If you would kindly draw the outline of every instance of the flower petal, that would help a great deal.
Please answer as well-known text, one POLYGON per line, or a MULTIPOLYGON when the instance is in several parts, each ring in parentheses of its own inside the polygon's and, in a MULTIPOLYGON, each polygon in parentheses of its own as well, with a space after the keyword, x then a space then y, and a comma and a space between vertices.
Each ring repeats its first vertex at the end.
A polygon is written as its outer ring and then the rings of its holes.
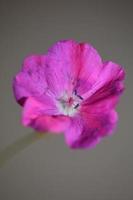
POLYGON ((80 70, 77 79, 78 79, 77 82, 76 89, 80 96, 81 95, 82 95, 92 88, 93 85, 97 80, 102 68, 102 60, 99 54, 95 48, 91 45, 86 43, 81 43, 79 44, 80 48, 80 70))
POLYGON ((42 132, 46 132, 47 131, 51 132, 55 134, 60 134, 64 132, 69 125, 70 121, 69 117, 61 115, 52 116, 44 115, 45 116, 39 117, 37 118, 33 121, 31 126, 38 131, 42 132))
POLYGON ((34 98, 30 97, 29 97, 26 102, 23 109, 22 121, 23 125, 32 127, 33 128, 39 131, 50 131, 58 133, 59 132, 64 131, 64 129, 66 128, 68 121, 69 123, 69 118, 66 118, 68 117, 58 115, 58 111, 54 105, 51 105, 49 101, 45 101, 45 104, 41 102, 35 100, 34 98))
POLYGON ((100 101, 106 98, 113 96, 118 96, 123 92, 124 88, 123 80, 125 75, 124 71, 121 66, 110 61, 104 63, 103 68, 96 82, 90 90, 86 93, 83 96, 84 99, 87 100, 87 103, 91 104, 97 101, 100 101))
POLYGON ((39 96, 45 93, 47 86, 45 78, 44 68, 45 62, 45 56, 38 56, 32 55, 34 56, 30 56, 25 59, 23 64, 22 71, 14 78, 13 83, 14 94, 18 103, 23 105, 27 97, 34 96, 39 96))
POLYGON ((46 70, 45 70, 47 82, 50 89, 57 97, 59 97, 65 92, 63 91, 69 90, 70 93, 72 90, 73 78, 77 72, 77 69, 74 69, 76 65, 78 67, 78 59, 80 51, 79 52, 79 47, 77 43, 71 40, 67 40, 65 41, 60 41, 58 42, 49 49, 46 60, 46 70))
POLYGON ((67 40, 65 41, 60 41, 55 44, 51 49, 50 47, 46 60, 46 69, 45 73, 46 73, 47 82, 52 92, 56 94, 56 96, 58 96, 64 92, 62 91, 69 90, 69 93, 70 92, 75 89, 77 90, 79 94, 81 94, 89 90, 92 85, 97 79, 99 74, 102 67, 102 62, 100 57, 98 53, 91 45, 83 43, 79 43, 79 44, 72 40, 67 40))
POLYGON ((71 123, 67 130, 66 130, 65 134, 65 138, 67 145, 71 148, 90 148, 95 146, 100 140, 100 136, 98 136, 96 128, 93 128, 89 127, 90 124, 85 125, 83 119, 79 116, 75 118, 73 118, 71 119, 71 123))
POLYGON ((69 127, 65 133, 66 143, 72 148, 91 148, 96 146, 100 141, 102 137, 112 134, 113 129, 116 127, 117 117, 117 113, 113 110, 108 111, 110 112, 96 112, 98 111, 92 112, 82 111, 82 112, 81 116, 72 119, 70 127, 69 127))

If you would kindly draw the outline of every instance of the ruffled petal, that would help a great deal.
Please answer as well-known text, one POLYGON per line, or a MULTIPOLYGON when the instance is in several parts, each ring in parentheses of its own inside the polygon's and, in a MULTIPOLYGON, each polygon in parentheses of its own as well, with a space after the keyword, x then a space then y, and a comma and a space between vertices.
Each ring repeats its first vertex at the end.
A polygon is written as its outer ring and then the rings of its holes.
POLYGON ((22 121, 23 125, 32 127, 33 128, 39 131, 43 131, 41 132, 47 131, 51 131, 57 133, 63 131, 67 126, 68 121, 69 123, 69 118, 66 118, 68 117, 57 115, 59 114, 57 108, 48 101, 45 101, 45 104, 41 102, 35 100, 34 98, 30 97, 29 97, 25 103, 23 110, 22 121))
POLYGON ((14 94, 18 103, 22 105, 23 105, 26 99, 31 96, 38 97, 44 94, 46 94, 45 93, 47 89, 47 84, 45 78, 45 74, 44 70, 45 64, 45 56, 38 56, 34 55, 28 57, 24 60, 21 72, 17 74, 18 75, 14 78, 13 83, 14 94))

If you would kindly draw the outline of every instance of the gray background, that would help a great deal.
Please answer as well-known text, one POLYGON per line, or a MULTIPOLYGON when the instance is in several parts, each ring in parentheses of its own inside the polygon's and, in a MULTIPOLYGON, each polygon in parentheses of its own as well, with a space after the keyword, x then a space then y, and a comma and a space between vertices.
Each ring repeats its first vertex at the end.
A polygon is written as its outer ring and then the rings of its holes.
POLYGON ((79 1, 55 1, 50 0, 24 1, 5 0, 0 2, 0 150, 5 149, 1 155, 0 159, 7 159, 7 161, 0 170, 0 200, 84 200, 133 200, 133 153, 132 112, 133 92, 132 94, 133 60, 133 5, 132 1, 99 1, 79 1), (118 107, 119 117, 120 118, 116 134, 109 138, 104 139, 95 149, 89 150, 79 150, 73 151, 67 148, 64 142, 63 136, 48 136, 45 138, 37 140, 32 144, 23 146, 25 142, 20 139, 33 132, 32 130, 21 126, 20 119, 21 108, 16 103, 13 96, 11 82, 13 77, 19 70, 24 57, 32 53, 45 53, 50 46, 59 39, 72 39, 79 41, 91 42, 97 48, 103 58, 112 60, 124 66, 127 74, 126 79, 126 90, 118 107), (17 148, 15 157, 13 147, 8 147, 15 141, 20 141, 15 145, 22 146, 23 152, 17 148))

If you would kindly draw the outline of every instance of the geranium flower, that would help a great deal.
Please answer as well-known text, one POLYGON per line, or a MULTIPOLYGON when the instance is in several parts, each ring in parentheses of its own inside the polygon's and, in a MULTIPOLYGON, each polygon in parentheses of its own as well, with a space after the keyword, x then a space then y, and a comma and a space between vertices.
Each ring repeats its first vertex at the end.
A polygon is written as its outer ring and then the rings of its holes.
POLYGON ((118 118, 115 108, 121 94, 122 94, 124 87, 123 83, 124 75, 124 71, 121 66, 111 61, 103 61, 97 51, 90 44, 84 43, 78 43, 72 40, 64 40, 58 42, 50 48, 46 55, 34 55, 30 56, 25 59, 20 73, 18 73, 14 79, 13 84, 14 93, 17 101, 23 108, 22 117, 22 121, 23 125, 31 127, 41 132, 49 131, 55 133, 64 133, 66 142, 71 148, 85 148, 94 146, 105 136, 112 134, 112 130, 116 127, 116 123, 118 118))

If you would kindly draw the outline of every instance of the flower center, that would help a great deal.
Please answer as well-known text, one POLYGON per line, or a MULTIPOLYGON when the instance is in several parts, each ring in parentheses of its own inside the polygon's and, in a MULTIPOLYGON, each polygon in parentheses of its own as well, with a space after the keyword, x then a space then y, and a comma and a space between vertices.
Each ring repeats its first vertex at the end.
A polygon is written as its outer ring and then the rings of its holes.
POLYGON ((74 116, 75 113, 77 113, 80 107, 81 101, 84 99, 81 96, 77 95, 77 93, 75 90, 74 93, 70 95, 69 96, 67 92, 64 93, 60 99, 58 99, 58 107, 60 111, 63 115, 72 116, 74 116))

